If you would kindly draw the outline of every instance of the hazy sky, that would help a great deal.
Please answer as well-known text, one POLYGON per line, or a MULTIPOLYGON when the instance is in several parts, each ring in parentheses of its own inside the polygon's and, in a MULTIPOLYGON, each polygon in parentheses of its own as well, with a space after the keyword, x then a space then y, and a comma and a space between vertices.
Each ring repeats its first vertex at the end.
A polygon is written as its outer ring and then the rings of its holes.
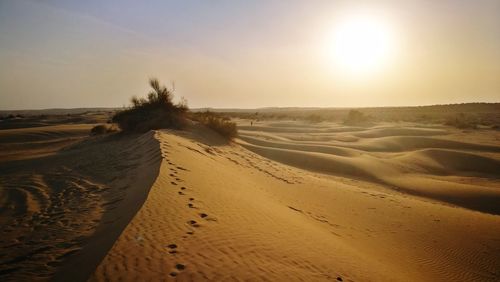
POLYGON ((156 77, 168 85, 175 80, 176 96, 184 96, 191 107, 232 107, 247 108, 273 106, 314 106, 325 107, 415 105, 480 101, 500 102, 500 0, 380 1, 234 1, 164 1, 46 1, 0 0, 0 109, 30 109, 64 107, 122 106, 128 103, 131 96, 146 94, 148 77, 156 77), (364 74, 350 73, 338 67, 332 58, 332 36, 343 18, 369 14, 383 21, 392 36, 390 52, 376 71, 364 74))

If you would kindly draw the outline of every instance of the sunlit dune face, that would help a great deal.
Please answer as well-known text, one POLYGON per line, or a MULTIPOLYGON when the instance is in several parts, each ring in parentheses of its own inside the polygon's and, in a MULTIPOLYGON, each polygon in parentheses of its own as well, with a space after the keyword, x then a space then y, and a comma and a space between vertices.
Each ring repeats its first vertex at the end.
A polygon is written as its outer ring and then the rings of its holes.
POLYGON ((361 15, 343 18, 335 25, 330 40, 328 48, 331 57, 336 68, 343 72, 346 72, 353 75, 371 74, 381 69, 388 63, 394 48, 394 40, 392 31, 388 24, 381 19, 366 15, 361 15))

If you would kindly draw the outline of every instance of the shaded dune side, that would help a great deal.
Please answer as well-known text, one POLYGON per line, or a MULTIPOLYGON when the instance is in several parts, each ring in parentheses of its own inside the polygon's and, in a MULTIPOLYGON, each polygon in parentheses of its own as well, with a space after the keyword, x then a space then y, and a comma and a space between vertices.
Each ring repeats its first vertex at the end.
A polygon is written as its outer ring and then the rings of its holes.
POLYGON ((104 198, 104 212, 93 235, 82 250, 81 254, 69 260, 56 274, 54 278, 55 281, 66 281, 68 276, 81 281, 86 281, 112 247, 116 240, 141 207, 146 199, 150 190, 158 175, 162 157, 159 143, 156 137, 156 132, 150 131, 137 138, 133 138, 116 151, 118 155, 114 167, 116 173, 113 178, 112 182, 108 184, 112 188, 104 198), (83 270, 82 265, 86 266, 83 270), (123 160, 120 156, 124 156, 123 160))
POLYGON ((110 138, 78 144, 74 147, 46 157, 4 162, 0 163, 0 222, 4 227, 0 241, 0 277, 2 281, 13 281, 37 279, 60 281, 67 281, 68 277, 75 281, 85 281, 107 252, 126 225, 140 207, 157 175, 161 156, 158 143, 154 137, 154 133, 150 132, 141 136, 110 138))
POLYGON ((254 152, 267 158, 300 168, 317 172, 339 175, 340 176, 356 177, 369 180, 377 180, 376 175, 372 173, 359 163, 363 159, 347 158, 340 156, 331 155, 327 153, 311 152, 307 152, 296 150, 258 146, 247 143, 240 142, 240 145, 254 152))
POLYGON ((500 178, 500 161, 496 159, 475 154, 452 150, 434 149, 426 149, 422 150, 416 151, 396 158, 407 163, 413 162, 417 163, 420 167, 425 168, 427 172, 434 174, 455 175, 462 173, 469 173, 486 177, 495 178, 500 178), (417 161, 417 159, 422 161, 417 161))

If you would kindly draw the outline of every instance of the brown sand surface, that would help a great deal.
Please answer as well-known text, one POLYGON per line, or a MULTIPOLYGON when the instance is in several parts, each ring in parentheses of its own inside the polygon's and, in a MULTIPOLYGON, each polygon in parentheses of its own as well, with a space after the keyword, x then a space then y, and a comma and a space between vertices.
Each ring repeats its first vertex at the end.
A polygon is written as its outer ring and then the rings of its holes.
POLYGON ((0 235, 0 281, 54 280, 59 281, 85 281, 108 251, 116 239, 142 204, 158 173, 161 157, 158 143, 151 132, 141 136, 89 138, 90 124, 65 124, 0 130, 0 235))
POLYGON ((414 124, 383 124, 372 128, 353 127, 331 124, 301 124, 297 122, 258 123, 251 127, 248 121, 240 121, 240 138, 236 143, 226 144, 214 134, 201 128, 195 128, 185 132, 163 130, 155 133, 154 138, 159 141, 162 157, 159 172, 142 207, 135 215, 91 277, 90 281, 160 281, 174 279, 182 281, 215 280, 313 281, 330 280, 355 281, 498 281, 500 277, 500 161, 499 132, 488 130, 466 132, 439 126, 421 126, 414 124))

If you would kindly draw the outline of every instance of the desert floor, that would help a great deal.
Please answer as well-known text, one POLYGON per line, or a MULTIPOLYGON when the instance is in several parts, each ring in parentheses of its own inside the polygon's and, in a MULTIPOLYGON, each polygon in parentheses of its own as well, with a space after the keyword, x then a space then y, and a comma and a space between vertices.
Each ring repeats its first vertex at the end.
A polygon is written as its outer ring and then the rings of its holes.
POLYGON ((313 124, 290 121, 251 123, 240 119, 238 139, 229 144, 212 132, 195 125, 185 131, 159 130, 140 135, 125 136, 87 137, 92 125, 78 124, 0 130, 0 222, 3 227, 0 239, 0 277, 3 281, 34 279, 113 281, 211 280, 400 281, 499 281, 500 275, 500 132, 492 130, 456 130, 448 127, 402 123, 380 124, 369 127, 349 127, 332 123, 313 124))

